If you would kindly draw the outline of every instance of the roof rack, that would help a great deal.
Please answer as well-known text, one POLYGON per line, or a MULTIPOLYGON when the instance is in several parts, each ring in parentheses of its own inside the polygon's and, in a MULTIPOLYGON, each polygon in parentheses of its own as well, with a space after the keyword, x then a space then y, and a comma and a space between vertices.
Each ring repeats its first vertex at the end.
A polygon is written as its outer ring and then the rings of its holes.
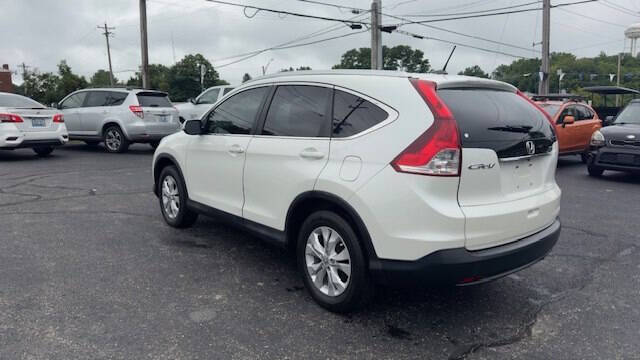
POLYGON ((575 94, 547 94, 545 95, 535 94, 531 96, 533 101, 553 101, 576 102, 585 102, 585 97, 581 95, 575 94))

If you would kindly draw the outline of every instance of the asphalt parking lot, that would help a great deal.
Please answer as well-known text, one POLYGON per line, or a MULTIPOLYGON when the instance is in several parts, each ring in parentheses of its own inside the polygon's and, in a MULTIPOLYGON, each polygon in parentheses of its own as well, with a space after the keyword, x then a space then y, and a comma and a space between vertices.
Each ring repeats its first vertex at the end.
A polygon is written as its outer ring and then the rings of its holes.
POLYGON ((601 179, 590 178, 576 156, 560 160, 557 178, 563 192, 561 218, 564 225, 559 243, 545 260, 519 273, 488 284, 467 288, 381 289, 371 307, 348 316, 330 314, 316 305, 302 288, 293 260, 288 254, 238 230, 202 217, 192 229, 179 231, 164 225, 157 202, 150 189, 152 148, 135 144, 129 153, 115 155, 73 143, 46 159, 36 158, 31 150, 0 152, 0 359, 295 359, 310 358, 443 359, 640 359, 640 176, 609 172, 601 179))

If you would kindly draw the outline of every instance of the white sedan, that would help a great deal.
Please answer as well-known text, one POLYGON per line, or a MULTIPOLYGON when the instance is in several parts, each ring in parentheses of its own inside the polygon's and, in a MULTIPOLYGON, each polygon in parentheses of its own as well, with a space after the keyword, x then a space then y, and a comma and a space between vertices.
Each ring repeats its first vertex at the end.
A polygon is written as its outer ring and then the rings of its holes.
POLYGON ((0 92, 0 150, 11 150, 19 148, 32 148, 40 156, 47 156, 53 151, 54 147, 66 144, 69 139, 63 116, 57 109, 48 108, 41 104, 29 98, 11 93, 0 92))
POLYGON ((224 86, 216 86, 209 88, 204 91, 194 99, 189 99, 189 102, 175 104, 175 108, 179 111, 179 118, 182 123, 187 120, 199 119, 219 100, 236 87, 225 84, 224 86))

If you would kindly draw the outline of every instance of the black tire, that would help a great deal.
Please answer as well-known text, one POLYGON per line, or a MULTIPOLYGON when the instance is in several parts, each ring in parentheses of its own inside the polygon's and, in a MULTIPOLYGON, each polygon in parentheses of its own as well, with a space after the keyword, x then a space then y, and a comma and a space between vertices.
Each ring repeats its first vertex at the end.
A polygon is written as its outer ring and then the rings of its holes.
POLYGON ((148 144, 154 149, 156 149, 159 145, 160 141, 152 141, 148 144))
POLYGON ((589 160, 590 155, 587 153, 582 153, 581 155, 580 153, 581 161, 583 164, 587 164, 589 160))
POLYGON ((368 271, 367 260, 355 232, 350 224, 342 217, 332 211, 319 211, 310 215, 304 222, 301 227, 297 242, 296 256, 299 270, 302 276, 304 283, 312 298, 321 306, 330 311, 340 313, 348 312, 365 306, 373 296, 374 286, 368 271), (350 257, 349 262, 351 266, 349 281, 343 292, 335 297, 324 293, 314 284, 306 264, 306 252, 307 240, 313 231, 322 227, 328 227, 337 232, 341 237, 350 257))
POLYGON ((34 147, 33 150, 38 156, 43 157, 49 156, 54 150, 54 147, 50 146, 37 146, 39 147, 34 147))
POLYGON ((96 147, 99 143, 99 141, 84 141, 87 146, 92 147, 96 147))
POLYGON ((107 152, 114 153, 123 153, 127 151, 130 144, 124 133, 118 125, 112 125, 105 129, 103 136, 103 141, 105 145, 107 152))
POLYGON ((157 184, 157 190, 161 211, 164 219, 167 224, 173 227, 180 228, 184 228, 192 226, 197 220, 199 214, 187 208, 186 204, 188 198, 184 181, 179 172, 175 166, 168 166, 163 169, 159 177, 159 180, 157 184), (170 177, 175 181, 178 194, 179 204, 177 214, 172 216, 164 206, 163 189, 163 184, 168 177, 170 177))
POLYGON ((587 170, 588 168, 588 174, 593 177, 600 177, 603 175, 604 171, 605 170, 601 168, 593 165, 588 165, 587 170))

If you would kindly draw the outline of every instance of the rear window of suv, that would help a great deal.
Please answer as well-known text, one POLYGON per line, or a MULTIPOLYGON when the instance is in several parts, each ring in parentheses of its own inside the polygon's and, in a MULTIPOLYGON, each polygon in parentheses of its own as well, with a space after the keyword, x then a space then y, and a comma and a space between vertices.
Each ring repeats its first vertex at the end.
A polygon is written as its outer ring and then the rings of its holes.
POLYGON ((173 106, 168 97, 167 94, 159 92, 139 92, 137 96, 140 107, 171 107, 173 106))
POLYGON ((437 92, 452 112, 459 128, 462 146, 469 148, 487 148, 495 150, 500 158, 527 155, 523 143, 528 140, 534 140, 537 149, 536 153, 548 151, 555 138, 551 125, 542 112, 516 93, 487 89, 442 89, 437 92))

